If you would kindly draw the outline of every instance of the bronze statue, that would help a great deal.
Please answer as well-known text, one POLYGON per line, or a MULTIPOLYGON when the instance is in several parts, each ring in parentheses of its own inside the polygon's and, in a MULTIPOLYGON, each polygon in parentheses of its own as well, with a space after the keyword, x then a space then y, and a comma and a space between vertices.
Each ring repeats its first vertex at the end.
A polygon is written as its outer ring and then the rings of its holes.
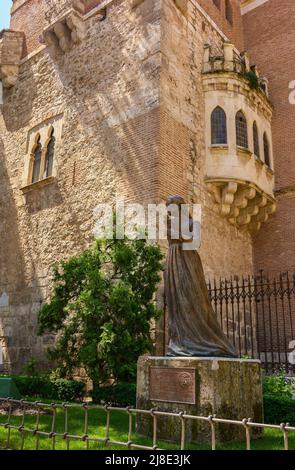
MULTIPOLYGON (((210 301, 201 260, 197 250, 183 250, 183 242, 193 242, 193 236, 189 239, 183 238, 182 234, 172 236, 173 216, 168 213, 168 234, 169 248, 165 278, 165 292, 169 318, 169 331, 170 339, 168 351, 168 356, 209 357, 237 357, 237 353, 227 337, 222 331, 214 312, 210 301)), ((176 205, 180 220, 180 207, 186 202, 179 196, 170 196, 167 201, 167 206, 176 205)), ((193 226, 193 220, 189 214, 189 227, 193 226)))

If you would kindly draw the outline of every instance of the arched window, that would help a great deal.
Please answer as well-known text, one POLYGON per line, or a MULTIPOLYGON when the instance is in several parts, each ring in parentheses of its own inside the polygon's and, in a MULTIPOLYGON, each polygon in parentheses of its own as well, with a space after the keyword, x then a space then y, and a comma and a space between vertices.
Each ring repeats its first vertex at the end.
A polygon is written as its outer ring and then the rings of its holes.
POLYGON ((211 141, 212 145, 221 144, 227 144, 227 128, 226 115, 224 111, 221 107, 217 106, 214 110, 211 115, 211 141))
POLYGON ((219 9, 220 9, 220 0, 213 0, 214 5, 219 9))
POLYGON ((37 138, 32 154, 33 154, 33 160, 32 179, 32 183, 39 181, 40 177, 41 164, 42 154, 42 147, 40 139, 40 134, 37 138))
POLYGON ((248 148, 248 139, 247 122, 246 118, 243 112, 239 111, 236 115, 236 144, 241 147, 248 148))
POLYGON ((264 161, 266 165, 270 167, 270 147, 268 138, 266 133, 265 132, 263 137, 264 149, 264 161))
POLYGON ((254 120, 253 127, 253 139, 254 149, 254 153, 256 157, 260 158, 260 152, 259 139, 258 128, 256 123, 254 120))
POLYGON ((230 0, 225 0, 225 14, 227 21, 231 24, 233 24, 233 12, 231 2, 230 0))
POLYGON ((52 176, 53 164, 54 157, 55 145, 56 140, 54 134, 54 128, 52 128, 50 132, 50 139, 48 143, 45 158, 45 165, 44 169, 45 177, 47 177, 52 176))

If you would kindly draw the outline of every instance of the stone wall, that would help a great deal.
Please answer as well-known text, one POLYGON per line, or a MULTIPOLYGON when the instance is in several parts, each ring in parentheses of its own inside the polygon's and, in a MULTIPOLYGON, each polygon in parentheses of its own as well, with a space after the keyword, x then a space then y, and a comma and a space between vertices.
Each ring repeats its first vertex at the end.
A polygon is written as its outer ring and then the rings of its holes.
POLYGON ((68 52, 53 59, 46 48, 22 63, 18 82, 15 87, 4 92, 4 103, 0 117, 1 153, 1 227, 2 241, 0 253, 0 295, 7 293, 9 300, 0 310, 0 337, 5 338, 5 357, 6 367, 12 364, 17 371, 30 356, 41 358, 41 350, 52 343, 53 337, 36 338, 36 321, 41 302, 46 300, 50 293, 50 267, 54 262, 78 252, 91 244, 94 221, 93 210, 98 203, 114 201, 117 191, 129 200, 144 201, 156 198, 156 180, 154 173, 158 156, 160 53, 160 16, 159 3, 155 0, 131 10, 131 3, 116 0, 108 9, 108 17, 102 22, 96 15, 86 21, 87 39, 68 52), (23 194, 22 189, 30 132, 47 124, 55 116, 62 116, 62 134, 56 157, 56 176, 50 184, 23 194))
POLYGON ((45 16, 46 10, 46 4, 45 0, 28 0, 24 1, 14 1, 12 11, 10 28, 16 31, 21 31, 25 33, 25 43, 23 51, 23 57, 37 49, 41 46, 40 39, 44 28, 46 24, 46 20, 45 16))
POLYGON ((85 38, 65 53, 60 51, 54 57, 39 38, 48 24, 47 1, 15 2, 12 24, 13 29, 26 32, 26 44, 18 82, 13 88, 4 90, 4 102, 0 119, 1 226, 2 243, 0 249, 0 294, 6 302, 0 303, 0 338, 4 343, 4 357, 6 366, 18 371, 30 356, 42 358, 42 351, 54 341, 53 337, 36 338, 37 311, 50 295, 51 266, 54 262, 73 255, 91 244, 94 223, 93 210, 98 203, 114 202, 117 193, 132 201, 145 203, 165 200, 169 193, 179 193, 188 200, 202 204, 203 220, 201 257, 208 277, 248 273, 252 271, 252 242, 249 235, 238 230, 220 216, 205 185, 205 109, 202 88, 203 44, 211 42, 212 51, 221 52, 224 38, 208 17, 191 1, 185 14, 175 4, 174 0, 116 0, 107 4, 107 14, 104 20, 97 9, 83 19, 86 30, 85 38), (21 190, 26 180, 32 134, 42 129, 58 119, 61 131, 55 158, 55 173, 53 179, 25 191, 21 190))

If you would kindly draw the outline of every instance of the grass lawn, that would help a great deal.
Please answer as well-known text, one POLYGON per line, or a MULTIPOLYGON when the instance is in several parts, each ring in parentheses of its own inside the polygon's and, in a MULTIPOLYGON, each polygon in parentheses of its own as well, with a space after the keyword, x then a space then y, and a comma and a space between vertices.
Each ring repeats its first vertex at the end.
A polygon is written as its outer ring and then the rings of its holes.
MULTIPOLYGON (((128 442, 128 415, 123 412, 112 411, 110 423, 110 439, 122 442, 128 442)), ((270 429, 265 431, 264 437, 258 440, 252 440, 252 450, 283 450, 283 435, 277 430, 270 429)), ((88 437, 105 438, 106 411, 99 409, 91 409, 90 406, 88 421, 88 437)), ((68 409, 68 431, 70 435, 84 435, 84 411, 79 409, 68 409)), ((52 416, 50 409, 48 409, 46 414, 40 416, 39 431, 51 432, 52 416)), ((21 433, 17 430, 11 430, 10 439, 10 448, 15 449, 20 449, 21 443, 21 433)), ((64 433, 64 409, 57 409, 55 432, 64 433)), ((35 450, 37 437, 29 433, 25 433, 24 442, 24 450, 35 450)), ((245 450, 245 442, 239 443, 232 443, 216 447, 217 449, 224 450, 245 450)), ((52 445, 52 440, 47 437, 39 436, 39 449, 42 450, 50 449, 52 445)), ((134 433, 132 436, 132 442, 139 444, 152 446, 152 439, 144 438, 138 436, 134 433)), ((70 440, 70 450, 77 450, 86 449, 86 442, 70 440)), ((25 428, 35 429, 36 416, 30 415, 25 417, 25 428)), ((5 448, 8 431, 0 426, 0 449, 5 448)), ((66 450, 66 442, 61 438, 57 436, 55 450, 66 450)), ((186 449, 191 450, 210 450, 210 445, 192 445, 187 445, 186 449)), ((89 450, 102 450, 107 448, 103 444, 97 443, 89 442, 89 450)), ((162 449, 179 449, 179 446, 158 441, 158 446, 162 449)), ((295 433, 289 433, 289 448, 295 451, 295 433)), ((20 427, 22 420, 22 416, 13 416, 10 423, 20 427)), ((0 423, 4 423, 7 421, 6 416, 0 414, 0 423)), ((112 446, 106 449, 122 449, 122 447, 112 446)), ((135 431, 135 419, 134 417, 133 428, 135 431)))

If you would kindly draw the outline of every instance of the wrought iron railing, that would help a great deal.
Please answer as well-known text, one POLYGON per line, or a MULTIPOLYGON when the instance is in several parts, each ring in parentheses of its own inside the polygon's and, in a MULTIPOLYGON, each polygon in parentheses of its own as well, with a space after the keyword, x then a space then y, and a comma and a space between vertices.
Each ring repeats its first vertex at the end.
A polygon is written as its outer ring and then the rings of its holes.
MULTIPOLYGON (((174 418, 181 423, 180 440, 178 446, 179 450, 186 450, 187 442, 186 424, 190 420, 207 422, 211 432, 211 449, 216 450, 217 443, 216 432, 219 425, 239 426, 245 430, 245 448, 251 451, 251 432, 254 428, 275 429, 281 433, 284 443, 282 448, 289 451, 289 432, 295 432, 295 428, 287 424, 275 425, 251 422, 251 419, 234 420, 222 419, 215 416, 193 416, 183 412, 175 413, 153 410, 145 410, 128 407, 124 408, 109 406, 92 405, 87 403, 77 404, 63 404, 35 402, 0 398, 0 410, 5 413, 5 422, 0 421, 0 431, 4 429, 6 433, 4 439, 0 437, 0 449, 15 449, 11 442, 12 432, 16 432, 20 434, 19 450, 26 450, 26 437, 30 435, 34 437, 34 450, 40 450, 40 438, 45 438, 48 443, 48 449, 56 450, 58 440, 66 443, 65 450, 71 450, 71 443, 80 441, 88 451, 90 443, 98 443, 104 448, 117 447, 121 448, 145 450, 163 450, 158 445, 158 421, 160 417, 174 418), (146 445, 133 441, 135 422, 133 418, 140 414, 149 415, 153 425, 153 431, 150 445, 146 445), (117 412, 123 412, 128 418, 127 441, 120 441, 111 437, 111 418, 117 412), (104 427, 104 436, 89 432, 89 414, 90 410, 103 410, 105 414, 104 427), (81 434, 72 434, 70 427, 70 413, 74 410, 80 410, 83 414, 80 419, 81 424, 81 434), (49 410, 51 421, 48 431, 43 429, 41 421, 44 410, 49 410), (63 427, 57 427, 57 411, 63 412, 63 427), (26 424, 26 417, 31 416, 33 411, 36 419, 33 427, 26 424), (20 412, 20 424, 13 424, 12 419, 16 409, 20 412)), ((31 445, 29 450, 33 450, 31 445)))
MULTIPOLYGON (((283 369, 288 373, 295 374, 295 273, 286 272, 272 278, 261 273, 256 276, 247 276, 218 279, 208 282, 208 290, 212 305, 222 329, 234 345, 240 357, 247 357, 261 360, 263 367, 268 374, 283 369)), ((159 329, 158 353, 164 355, 166 351, 169 337, 168 326, 168 315, 166 302, 164 302, 165 315, 159 329)))
POLYGON ((288 272, 282 273, 274 278, 267 277, 261 272, 259 276, 251 276, 227 279, 221 279, 217 281, 209 282, 208 287, 213 308, 224 331, 232 341, 240 355, 261 359, 266 372, 273 372, 282 367, 289 373, 295 372, 295 354, 291 352, 295 347, 295 275, 288 272))

